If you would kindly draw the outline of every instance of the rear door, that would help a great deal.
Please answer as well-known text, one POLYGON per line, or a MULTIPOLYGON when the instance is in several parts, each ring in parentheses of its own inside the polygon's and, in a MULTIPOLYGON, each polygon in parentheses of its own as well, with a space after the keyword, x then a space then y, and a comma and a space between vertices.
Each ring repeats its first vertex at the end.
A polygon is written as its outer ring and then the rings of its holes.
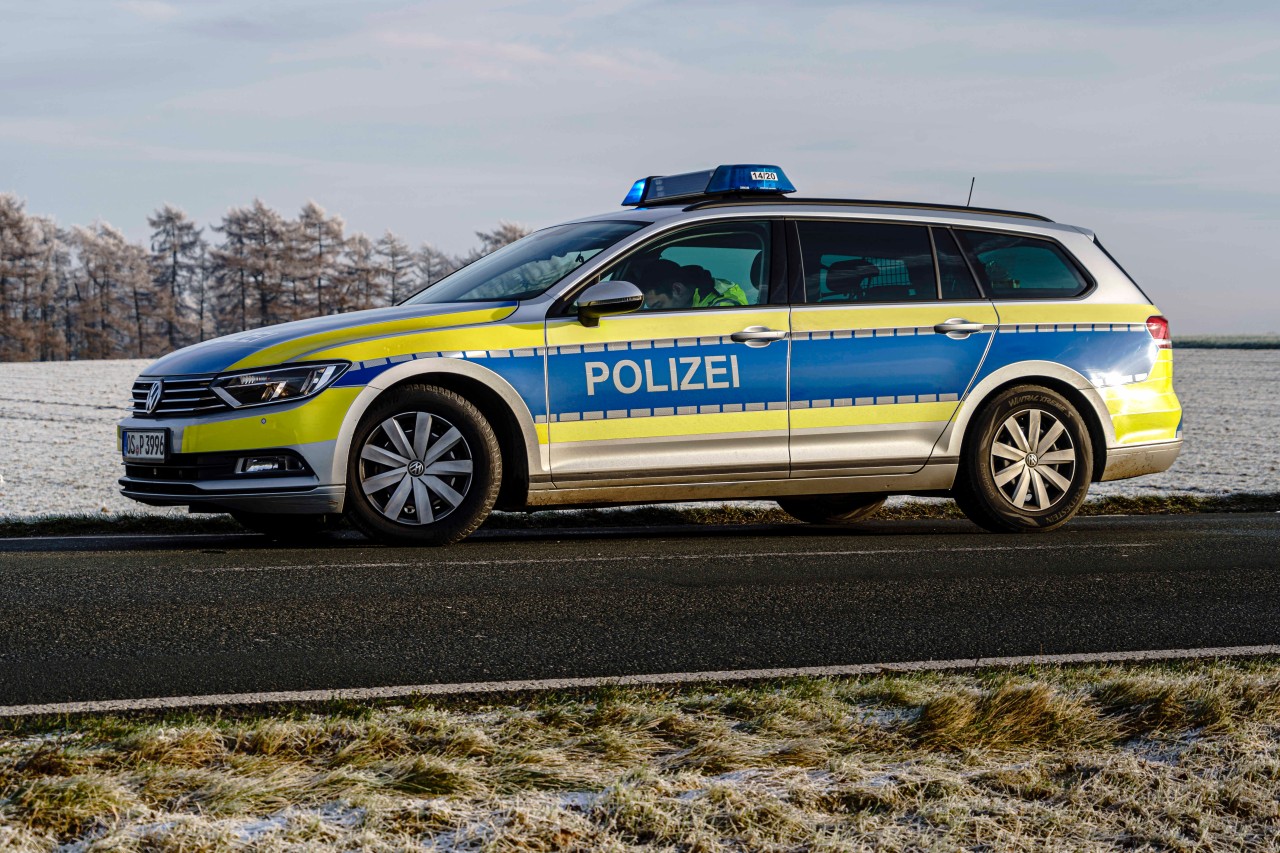
POLYGON ((790 393, 792 477, 806 477, 911 472, 922 468, 978 371, 999 321, 993 305, 982 295, 949 229, 924 225, 843 220, 804 219, 791 222, 790 243, 794 262, 790 393))

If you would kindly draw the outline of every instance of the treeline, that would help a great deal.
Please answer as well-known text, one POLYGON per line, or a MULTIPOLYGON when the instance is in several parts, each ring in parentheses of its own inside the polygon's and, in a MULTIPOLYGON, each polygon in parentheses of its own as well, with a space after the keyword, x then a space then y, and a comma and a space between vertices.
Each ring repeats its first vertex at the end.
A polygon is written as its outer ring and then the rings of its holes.
POLYGON ((175 207, 164 205, 147 220, 152 233, 147 245, 132 243, 107 223, 62 228, 49 218, 26 213, 24 202, 11 194, 0 194, 0 361, 151 357, 211 337, 285 321, 394 304, 464 265, 528 233, 522 226, 505 222, 488 232, 476 232, 481 245, 465 256, 451 256, 426 243, 415 249, 389 231, 375 241, 362 233, 346 234, 343 220, 310 202, 291 220, 260 202, 231 210, 207 232, 175 207))

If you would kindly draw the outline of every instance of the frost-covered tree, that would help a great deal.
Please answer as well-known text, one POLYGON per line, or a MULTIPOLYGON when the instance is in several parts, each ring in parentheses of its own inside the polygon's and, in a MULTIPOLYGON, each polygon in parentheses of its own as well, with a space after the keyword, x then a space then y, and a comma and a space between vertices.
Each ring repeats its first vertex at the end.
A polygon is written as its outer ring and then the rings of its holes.
POLYGON ((334 313, 384 306, 387 302, 383 287, 386 277, 381 270, 373 242, 366 235, 357 233, 346 240, 344 244, 334 302, 334 313))
POLYGON ((156 350, 150 319, 150 274, 145 250, 140 246, 130 244, 118 230, 102 221, 91 226, 75 228, 70 239, 78 261, 71 274, 77 279, 80 293, 79 323, 84 344, 83 358, 107 358, 153 354, 156 350))
POLYGON ((375 244, 375 249, 382 281, 382 287, 390 304, 395 305, 415 291, 415 259, 408 245, 402 240, 388 230, 375 244))
POLYGON ((323 315, 335 312, 333 290, 338 271, 338 261, 344 245, 344 223, 341 218, 329 215, 313 201, 309 201, 301 211, 295 224, 296 255, 294 259, 299 280, 306 285, 313 299, 311 315, 323 315))
POLYGON ((223 333, 258 327, 291 318, 280 306, 285 278, 283 266, 288 228, 281 216, 258 199, 250 207, 231 208, 214 230, 222 235, 222 241, 211 253, 214 288, 214 301, 218 315, 218 332, 223 333))
POLYGON ((63 359, 70 357, 71 337, 68 333, 67 295, 71 257, 62 232, 53 220, 45 217, 33 217, 37 251, 35 259, 37 278, 32 317, 35 350, 33 356, 41 361, 63 359))
POLYGON ((105 221, 64 231, 49 219, 28 214, 20 198, 0 193, 0 360, 153 356, 211 336, 289 320, 398 303, 421 288, 432 285, 456 269, 528 233, 522 225, 502 221, 492 230, 475 232, 480 245, 464 257, 452 256, 425 242, 417 253, 390 230, 375 242, 360 234, 345 238, 343 220, 310 201, 294 220, 286 220, 260 200, 231 210, 211 229, 213 245, 204 239, 202 229, 175 206, 163 205, 146 219, 151 231, 148 247, 132 243, 105 221))
POLYGON ((423 243, 415 257, 415 264, 417 283, 420 289, 430 287, 462 265, 459 261, 441 251, 431 244, 423 243))
POLYGON ((155 302, 157 319, 162 325, 170 350, 185 345, 197 337, 190 304, 201 274, 200 263, 203 247, 202 231, 181 210, 166 204, 147 220, 152 232, 150 243, 152 279, 155 285, 155 302))
POLYGON ((24 203, 12 194, 0 194, 0 360, 19 360, 33 357, 35 342, 30 325, 33 289, 37 277, 36 262, 39 251, 37 234, 32 219, 26 213, 24 203))
POLYGON ((481 244, 478 250, 480 256, 486 255, 531 233, 530 229, 518 223, 502 220, 495 228, 489 231, 477 231, 476 235, 481 244))

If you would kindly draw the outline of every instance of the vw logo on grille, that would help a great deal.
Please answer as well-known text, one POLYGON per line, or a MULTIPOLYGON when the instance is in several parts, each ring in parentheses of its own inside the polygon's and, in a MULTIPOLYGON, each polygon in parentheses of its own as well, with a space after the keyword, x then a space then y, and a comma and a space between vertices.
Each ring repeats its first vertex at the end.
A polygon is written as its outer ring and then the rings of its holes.
POLYGON ((156 409, 161 401, 163 394, 163 381, 161 380, 153 383, 148 391, 146 401, 146 412, 151 415, 156 409))

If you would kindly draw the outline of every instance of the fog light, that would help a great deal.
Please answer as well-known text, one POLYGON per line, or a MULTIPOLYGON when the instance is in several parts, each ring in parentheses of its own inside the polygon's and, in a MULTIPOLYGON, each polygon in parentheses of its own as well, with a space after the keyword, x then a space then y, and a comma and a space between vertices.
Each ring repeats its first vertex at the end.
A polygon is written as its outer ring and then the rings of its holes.
POLYGON ((237 461, 236 472, 240 474, 252 474, 297 471, 302 471, 301 462, 293 457, 280 455, 276 456, 242 457, 237 461))

